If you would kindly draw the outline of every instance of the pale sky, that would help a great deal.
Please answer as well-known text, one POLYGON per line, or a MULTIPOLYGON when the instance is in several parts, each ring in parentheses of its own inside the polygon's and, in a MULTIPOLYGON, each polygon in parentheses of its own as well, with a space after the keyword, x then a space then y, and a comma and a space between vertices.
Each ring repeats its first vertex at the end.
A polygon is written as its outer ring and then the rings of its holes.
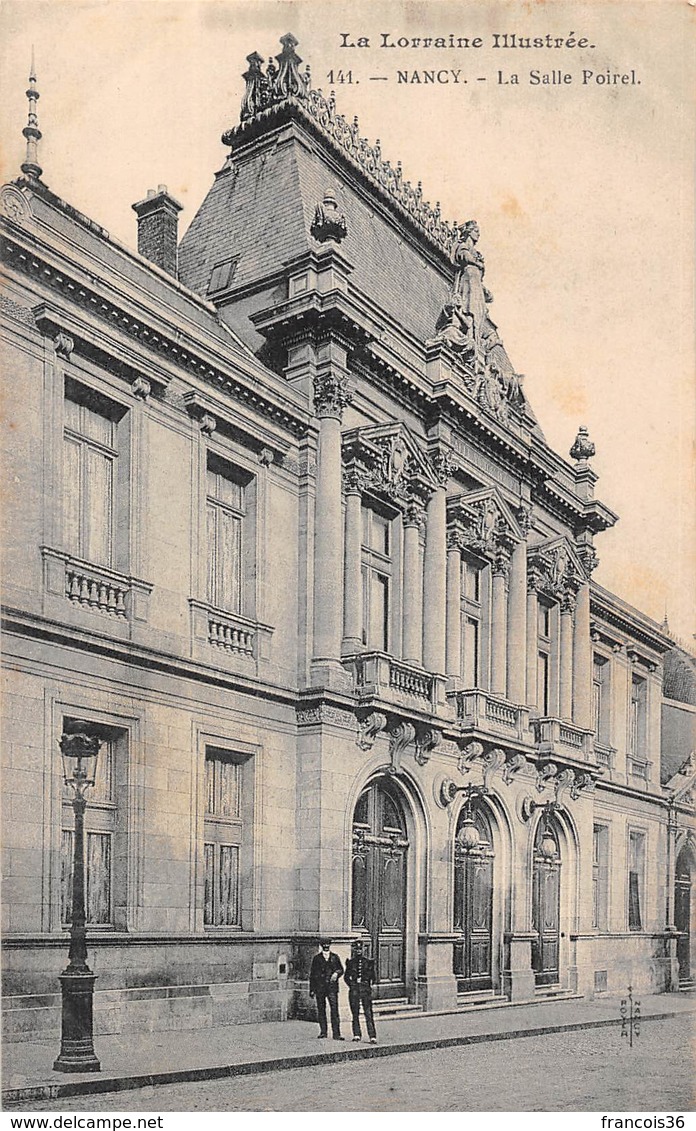
POLYGON ((314 86, 328 92, 332 72, 339 110, 349 118, 358 113, 363 137, 380 138, 384 158, 403 163, 405 178, 423 182, 424 195, 450 220, 478 219, 488 285, 496 298, 491 312, 548 440, 565 457, 580 424, 586 424, 597 447, 598 496, 621 516, 618 525, 595 540, 601 563, 594 578, 660 622, 667 610, 672 631, 693 647, 696 561, 694 427, 693 243, 694 7, 683 0, 504 3, 494 0, 335 3, 322 0, 260 0, 7 2, 0 8, 2 64, 0 107, 5 180, 18 175, 23 155, 27 79, 32 43, 37 57, 43 179, 52 190, 133 247, 137 234, 131 204, 162 182, 182 202, 181 231, 188 225, 226 154, 219 135, 237 122, 248 53, 277 54, 279 35, 292 30, 304 60, 311 63, 314 86), (484 39, 482 48, 380 48, 382 32, 394 38, 446 35, 484 39), (493 34, 587 39, 593 48, 494 49, 493 34), (459 83, 397 83, 397 71, 459 71, 459 83), (341 48, 341 33, 370 38, 369 48, 341 48), (595 75, 628 75, 630 82, 597 85, 595 75), (530 70, 554 76, 556 83, 530 85, 530 70))

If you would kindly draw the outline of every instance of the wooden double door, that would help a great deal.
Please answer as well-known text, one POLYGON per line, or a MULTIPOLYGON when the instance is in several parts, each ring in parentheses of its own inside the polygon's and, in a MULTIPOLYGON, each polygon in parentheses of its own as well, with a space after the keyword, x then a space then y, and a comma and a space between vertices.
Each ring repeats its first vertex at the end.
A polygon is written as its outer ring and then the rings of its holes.
POLYGON ((535 843, 533 870, 532 913, 532 925, 536 936, 532 943, 532 962, 536 986, 556 985, 560 980, 560 901, 561 861, 557 833, 549 826, 543 829, 540 823, 535 843), (555 846, 554 854, 549 853, 552 841, 555 846))
POLYGON ((473 992, 492 988, 492 955, 493 879, 494 861, 491 828, 486 814, 480 809, 474 812, 473 820, 478 836, 478 843, 472 850, 466 847, 461 834, 466 818, 463 811, 459 821, 455 841, 454 876, 454 930, 458 937, 454 943, 453 966, 458 992, 473 992))
POLYGON ((372 994, 377 999, 403 997, 405 992, 406 922, 406 900, 409 854, 409 843, 405 818, 399 794, 387 779, 377 779, 362 793, 355 808, 353 824, 352 895, 352 928, 362 936, 365 952, 374 958, 378 982, 372 994))
POLYGON ((693 858, 689 845, 684 845, 677 859, 675 880, 674 917, 675 926, 680 933, 677 939, 677 957, 680 982, 690 981, 692 976, 691 946, 692 942, 692 920, 694 916, 692 893, 693 858))

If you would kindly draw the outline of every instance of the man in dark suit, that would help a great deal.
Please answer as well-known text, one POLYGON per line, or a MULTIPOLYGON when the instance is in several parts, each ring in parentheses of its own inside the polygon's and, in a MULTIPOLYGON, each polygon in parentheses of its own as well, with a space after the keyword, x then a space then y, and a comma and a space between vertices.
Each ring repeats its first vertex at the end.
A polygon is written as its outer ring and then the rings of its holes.
POLYGON ((351 956, 347 961, 344 979, 349 988, 349 1001, 352 1018, 353 1041, 361 1041, 360 1009, 362 1003, 370 1043, 376 1043, 376 1031, 374 1021, 372 1003, 372 986, 376 981, 374 960, 363 955, 363 943, 358 940, 352 943, 351 956))
POLYGON ((331 1019, 332 1035, 334 1040, 344 1040, 340 1033, 340 1022, 338 1008, 339 979, 343 972, 343 966, 339 957, 331 951, 331 939, 325 938, 320 941, 321 951, 314 956, 310 969, 309 988, 310 996, 316 998, 318 1018, 320 1027, 319 1039, 327 1039, 327 1026, 326 1003, 328 998, 331 1019))

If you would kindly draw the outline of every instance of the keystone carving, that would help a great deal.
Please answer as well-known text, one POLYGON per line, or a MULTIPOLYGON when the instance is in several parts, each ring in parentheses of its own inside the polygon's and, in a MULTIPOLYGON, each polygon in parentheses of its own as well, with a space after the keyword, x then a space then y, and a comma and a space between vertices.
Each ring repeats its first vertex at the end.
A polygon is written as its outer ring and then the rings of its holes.
POLYGON ((141 376, 136 376, 131 384, 131 390, 134 396, 143 401, 146 401, 151 392, 151 386, 149 381, 145 378, 141 376))
POLYGON ((484 771, 483 773, 484 787, 486 791, 490 790, 492 778, 505 764, 505 754, 503 750, 495 747, 483 756, 484 771))
POLYGON ((407 722, 401 722, 390 732, 390 752, 391 764, 388 768, 389 772, 396 775, 400 772, 402 756, 406 748, 415 739, 415 729, 413 725, 407 722))

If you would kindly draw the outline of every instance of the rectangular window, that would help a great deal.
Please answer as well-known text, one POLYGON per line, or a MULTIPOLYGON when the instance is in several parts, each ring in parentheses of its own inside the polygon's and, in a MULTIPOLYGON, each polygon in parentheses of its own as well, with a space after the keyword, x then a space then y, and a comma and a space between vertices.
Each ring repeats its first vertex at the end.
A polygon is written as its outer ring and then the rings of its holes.
POLYGON ((646 710, 647 688, 646 681, 642 677, 634 675, 632 679, 629 727, 629 754, 639 760, 645 759, 646 743, 646 710))
POLYGON ((540 651, 538 657, 538 685, 537 690, 538 706, 543 717, 549 716, 550 712, 550 658, 548 653, 544 651, 540 651))
POLYGON ((462 631, 461 674, 467 688, 482 687, 482 665, 481 660, 483 609, 482 597, 484 590, 484 581, 483 570, 478 563, 463 558, 461 568, 461 627, 462 631))
POLYGON ((241 805, 241 765, 231 752, 208 747, 205 756, 205 800, 203 856, 204 876, 203 920, 205 927, 240 926, 239 881, 239 861, 242 836, 241 805))
POLYGON ((464 667, 464 674, 469 687, 480 687, 480 625, 479 621, 470 617, 466 617, 464 623, 464 647, 463 651, 464 667))
POLYGON ((245 517, 245 489, 242 480, 233 469, 210 457, 208 462, 206 506, 207 548, 207 599, 210 604, 227 612, 242 613, 242 577, 243 525, 245 517))
POLYGON ((593 868, 592 873, 593 895, 593 912, 592 925, 598 930, 607 930, 608 874, 608 827, 601 825, 595 825, 593 829, 593 868))
POLYGON ((116 436, 116 422, 111 413, 111 408, 101 398, 85 396, 84 402, 78 399, 81 395, 73 384, 66 384, 64 411, 63 473, 63 521, 64 543, 66 551, 77 558, 108 567, 113 564, 114 502, 117 457, 116 436))
MULTIPOLYGON (((113 838, 117 829, 117 806, 115 800, 115 741, 107 738, 102 741, 96 765, 95 785, 88 789, 85 816, 84 865, 85 873, 85 903, 86 921, 88 925, 105 926, 113 924, 112 892, 113 878, 112 872, 113 838)), ((74 814, 69 787, 63 786, 63 823, 61 847, 61 923, 67 926, 71 922, 72 906, 74 853, 74 814)))
POLYGON ((539 601, 538 606, 538 630, 541 637, 547 640, 551 638, 551 608, 545 601, 539 601))
POLYGON ((391 518, 368 507, 362 507, 362 580, 363 612, 362 643, 372 649, 389 652, 391 643, 391 590, 392 574, 391 545, 392 541, 391 518))
POLYGON ((608 659, 595 654, 593 662, 593 725, 598 741, 605 744, 609 744, 609 681, 610 665, 608 659))
POLYGON ((632 931, 639 931, 643 929, 644 905, 645 836, 642 832, 631 831, 629 835, 628 858, 628 928, 632 931))

